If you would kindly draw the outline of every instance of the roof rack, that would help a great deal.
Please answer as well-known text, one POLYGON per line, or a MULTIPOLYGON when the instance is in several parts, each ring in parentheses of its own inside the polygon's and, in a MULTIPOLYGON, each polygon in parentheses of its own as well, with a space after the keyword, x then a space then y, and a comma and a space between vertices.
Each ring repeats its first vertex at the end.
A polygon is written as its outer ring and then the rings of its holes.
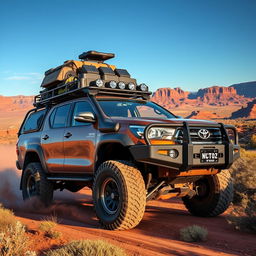
POLYGON ((63 84, 53 89, 41 91, 40 94, 35 96, 33 105, 37 108, 40 108, 55 104, 76 98, 82 97, 90 95, 93 96, 100 95, 113 96, 117 96, 131 98, 142 98, 146 100, 150 99, 151 92, 145 91, 134 90, 120 89, 114 89, 110 88, 93 86, 89 86, 81 87, 78 81, 75 81, 63 84))

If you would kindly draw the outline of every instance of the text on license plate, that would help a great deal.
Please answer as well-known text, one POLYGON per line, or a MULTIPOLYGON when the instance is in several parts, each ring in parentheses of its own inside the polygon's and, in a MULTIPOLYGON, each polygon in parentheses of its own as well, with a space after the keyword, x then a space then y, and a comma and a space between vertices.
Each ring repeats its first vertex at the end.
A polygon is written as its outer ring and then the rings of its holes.
POLYGON ((201 163, 211 163, 218 162, 218 149, 201 149, 200 152, 200 159, 201 163))

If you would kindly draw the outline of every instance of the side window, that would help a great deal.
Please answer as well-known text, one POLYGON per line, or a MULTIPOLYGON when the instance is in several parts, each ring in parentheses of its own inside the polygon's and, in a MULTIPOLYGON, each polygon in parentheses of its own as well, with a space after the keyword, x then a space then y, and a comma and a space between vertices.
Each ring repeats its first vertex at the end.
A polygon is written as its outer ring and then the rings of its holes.
POLYGON ((50 127, 53 127, 53 124, 56 112, 56 107, 52 112, 49 118, 50 127))
POLYGON ((72 117, 72 126, 79 126, 86 125, 86 123, 77 122, 74 118, 76 116, 80 114, 80 113, 87 112, 93 112, 93 110, 91 106, 88 102, 84 101, 79 102, 75 103, 75 105, 72 117))
MULTIPOLYGON (((57 108, 53 112, 52 114, 54 114, 55 111, 55 114, 53 118, 52 127, 53 128, 61 128, 66 126, 66 124, 70 108, 70 104, 66 104, 68 105, 61 106, 57 108)), ((50 118, 50 123, 51 121, 51 116, 50 118)))
POLYGON ((22 132, 25 133, 30 131, 34 131, 39 129, 40 128, 43 121, 46 110, 40 110, 42 111, 37 111, 30 114, 25 123, 22 129, 22 132))

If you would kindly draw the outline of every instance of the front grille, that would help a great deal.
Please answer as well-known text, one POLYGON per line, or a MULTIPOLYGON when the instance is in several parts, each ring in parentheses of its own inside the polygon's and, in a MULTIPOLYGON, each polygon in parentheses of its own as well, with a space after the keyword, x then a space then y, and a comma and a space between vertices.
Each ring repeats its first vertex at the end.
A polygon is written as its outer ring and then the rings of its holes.
MULTIPOLYGON (((222 136, 221 131, 219 128, 205 127, 204 128, 200 127, 191 127, 189 128, 190 136, 192 144, 222 144, 222 136), (201 129, 205 129, 209 131, 210 135, 207 139, 200 138, 199 134, 198 133, 201 129)), ((178 129, 176 132, 175 136, 175 140, 178 144, 182 144, 183 142, 183 131, 182 129, 178 129)))

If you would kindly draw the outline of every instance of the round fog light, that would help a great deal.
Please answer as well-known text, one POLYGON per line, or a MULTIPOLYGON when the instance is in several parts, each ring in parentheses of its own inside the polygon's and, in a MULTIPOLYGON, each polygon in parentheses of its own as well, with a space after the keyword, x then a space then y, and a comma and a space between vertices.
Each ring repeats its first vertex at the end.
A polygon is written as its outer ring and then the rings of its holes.
POLYGON ((169 156, 172 158, 177 158, 179 153, 178 152, 176 149, 170 149, 169 152, 169 156))
POLYGON ((128 86, 129 90, 134 90, 135 88, 135 84, 133 83, 129 83, 128 86))
POLYGON ((110 81, 109 84, 110 88, 115 89, 117 87, 117 83, 114 81, 110 81))
POLYGON ((99 87, 103 87, 103 85, 104 85, 102 80, 101 79, 97 79, 95 82, 96 86, 99 87))
POLYGON ((121 89, 125 89, 125 83, 123 82, 119 82, 118 85, 119 88, 121 89))

